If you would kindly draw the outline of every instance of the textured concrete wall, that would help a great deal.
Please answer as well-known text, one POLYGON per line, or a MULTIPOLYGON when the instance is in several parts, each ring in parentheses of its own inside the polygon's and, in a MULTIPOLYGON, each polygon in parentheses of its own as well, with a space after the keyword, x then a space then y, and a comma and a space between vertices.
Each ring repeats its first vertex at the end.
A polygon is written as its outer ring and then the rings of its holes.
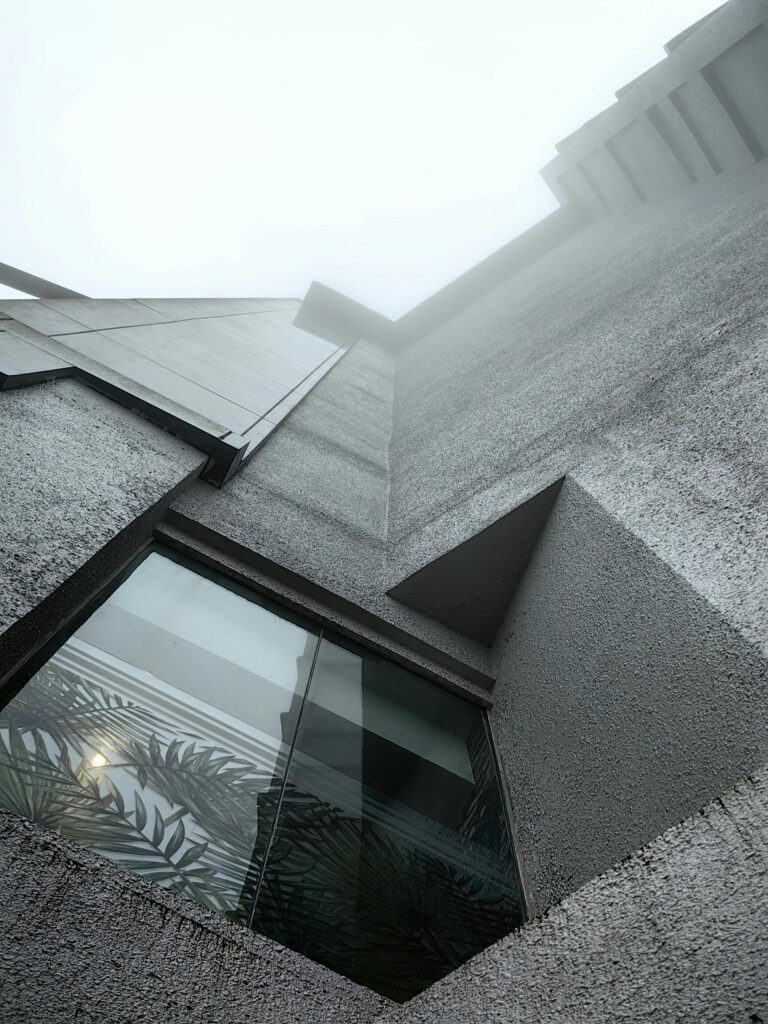
POLYGON ((394 373, 393 359, 375 345, 358 344, 287 420, 247 467, 219 493, 201 483, 177 503, 177 509, 280 563, 333 589, 363 589, 353 567, 363 565, 372 589, 380 576, 381 552, 386 532, 388 449, 391 421, 391 392, 394 373))
POLYGON ((597 223, 429 335, 404 354, 398 366, 390 462, 389 533, 392 584, 475 533, 554 480, 602 453, 603 475, 622 474, 617 447, 648 452, 637 460, 658 465, 646 475, 658 483, 645 499, 652 506, 670 486, 676 470, 663 465, 666 451, 673 453, 680 476, 663 512, 668 516, 678 494, 684 498, 677 519, 690 525, 716 501, 743 524, 766 508, 755 486, 765 467, 765 428, 758 423, 768 298, 765 286, 768 246, 768 165, 763 164, 702 184, 679 197, 662 199, 635 213, 597 223), (717 410, 715 385, 699 419, 696 406, 713 375, 725 387, 724 404, 717 410))
POLYGON ((573 481, 559 499, 551 531, 542 540, 508 624, 490 657, 497 679, 494 721, 511 787, 536 906, 541 909, 711 798, 768 756, 757 723, 765 711, 765 657, 768 652, 768 557, 763 540, 768 530, 768 426, 762 413, 768 371, 766 267, 768 263, 768 166, 762 165, 698 186, 680 199, 665 199, 635 215, 595 224, 418 343, 397 361, 391 440, 389 419, 395 363, 375 345, 361 344, 348 355, 239 477, 219 493, 200 484, 176 502, 176 511, 415 635, 472 663, 477 646, 384 596, 387 587, 474 534, 564 473, 573 481))
POLYGON ((0 952, 0 1021, 4 1024, 27 1024, 37 1020, 52 1024, 164 1024, 225 1022, 229 1024, 293 1024, 297 1022, 353 1024, 371 1020, 392 1004, 263 937, 238 927, 165 889, 160 889, 33 824, 7 813, 0 813, 0 917, 3 940, 0 952))
POLYGON ((535 910, 541 911, 695 810, 768 760, 768 662, 713 606, 575 482, 567 478, 515 599, 504 631, 507 638, 500 664, 491 717, 515 811, 522 859, 529 876, 535 910))
MULTIPOLYGON (((492 719, 514 803, 522 855, 537 909, 544 909, 765 761, 768 552, 768 429, 763 412, 768 369, 768 162, 710 180, 673 199, 638 204, 669 188, 673 171, 641 110, 612 148, 581 161, 614 204, 635 203, 636 211, 590 226, 469 305, 396 358, 379 345, 361 341, 280 426, 246 469, 220 492, 198 483, 175 503, 176 522, 221 545, 233 571, 260 586, 276 566, 287 589, 346 612, 345 627, 368 638, 400 636, 404 650, 447 679, 498 677, 492 719), (565 475, 567 479, 494 647, 475 642, 388 597, 387 591, 565 475), (639 192, 619 165, 637 168, 639 192), (235 561, 251 554, 252 577, 235 561)), ((586 887, 549 917, 492 948, 391 1018, 399 1021, 591 1020, 765 1020, 765 940, 753 908, 765 896, 766 786, 761 779, 586 887)), ((364 1021, 390 1009, 381 1000, 303 959, 6 815, 0 825, 0 904, 9 915, 0 1019, 92 1020, 364 1021)), ((202 468, 201 455, 72 380, 2 396, 6 475, 0 539, 0 661, 21 652, 149 534, 174 490, 202 468)), ((79 325, 110 332, 142 362, 161 333, 176 371, 179 345, 186 337, 188 355, 206 359, 208 327, 138 327, 122 304, 50 305, 34 308, 39 327, 83 347, 79 325)), ((721 118, 729 128, 717 168, 741 167, 752 157, 704 75, 657 102, 665 123, 696 142, 681 111, 721 118)), ((729 54, 712 68, 759 126, 764 112, 729 54)), ((217 316, 220 308, 195 302, 155 310, 165 321, 217 316)), ((747 54, 762 75, 763 36, 747 54)), ((235 366, 220 371, 245 402, 235 366)), ((688 145, 693 177, 703 173, 688 145)), ((235 315, 218 334, 228 339, 235 315)))
POLYGON ((763 732, 768 646, 768 551, 768 431, 763 409, 768 377, 768 202, 768 168, 764 163, 609 223, 597 224, 412 348, 398 366, 391 461, 389 572, 405 575, 505 514, 531 493, 564 473, 570 476, 500 637, 494 717, 537 907, 544 907, 714 796, 768 756, 763 732))
POLYGON ((698 1024, 757 1024, 768 1019, 768 938, 764 910, 768 896, 768 781, 764 771, 694 817, 673 828, 627 860, 588 884, 539 921, 500 941, 418 997, 382 1019, 391 1024, 539 1024, 543 1021, 565 1024, 635 1024, 694 1021, 698 1024))
POLYGON ((768 28, 764 22, 732 45, 713 61, 707 70, 707 81, 739 129, 742 136, 756 159, 762 159, 768 152, 768 28))
POLYGON ((412 648, 445 654, 444 666, 489 684, 489 649, 460 636, 432 619, 411 610, 385 595, 384 562, 388 523, 389 457, 395 359, 378 345, 361 341, 349 352, 270 439, 249 464, 220 492, 200 483, 184 494, 174 506, 175 517, 190 529, 195 523, 241 546, 246 557, 250 551, 325 589, 331 601, 336 594, 378 620, 384 628, 414 638, 412 648))
POLYGON ((0 503, 0 634, 11 627, 90 560, 105 545, 204 464, 205 456, 76 381, 63 380, 5 393, 0 400, 0 422, 3 440, 2 499, 0 503))

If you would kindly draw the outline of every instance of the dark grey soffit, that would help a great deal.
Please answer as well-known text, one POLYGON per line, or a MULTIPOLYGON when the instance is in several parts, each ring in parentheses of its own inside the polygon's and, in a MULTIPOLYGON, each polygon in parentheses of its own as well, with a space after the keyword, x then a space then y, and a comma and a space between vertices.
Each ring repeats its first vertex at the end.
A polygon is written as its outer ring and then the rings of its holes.
POLYGON ((414 609, 433 618, 468 638, 489 646, 493 643, 563 482, 559 479, 504 516, 411 575, 388 591, 389 596, 414 609))

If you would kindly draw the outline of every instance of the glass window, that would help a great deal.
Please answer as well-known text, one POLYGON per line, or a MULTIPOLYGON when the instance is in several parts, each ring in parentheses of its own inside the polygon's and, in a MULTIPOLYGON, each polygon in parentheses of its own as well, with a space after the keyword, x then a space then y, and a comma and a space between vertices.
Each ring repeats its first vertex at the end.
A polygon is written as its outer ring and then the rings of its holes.
POLYGON ((0 713, 0 803, 242 924, 246 924, 396 1001, 411 997, 522 921, 518 878, 484 714, 480 709, 378 655, 329 635, 215 574, 196 571, 171 553, 155 548, 72 635, 0 713))

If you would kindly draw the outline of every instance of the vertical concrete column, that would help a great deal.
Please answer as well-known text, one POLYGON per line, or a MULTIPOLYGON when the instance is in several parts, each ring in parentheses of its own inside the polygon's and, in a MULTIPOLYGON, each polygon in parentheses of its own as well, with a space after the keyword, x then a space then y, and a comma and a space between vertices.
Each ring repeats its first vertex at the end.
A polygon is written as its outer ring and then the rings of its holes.
POLYGON ((695 139, 715 173, 738 169, 753 163, 754 158, 738 130, 707 82, 702 72, 698 71, 669 95, 669 99, 695 139))
POLYGON ((692 182, 710 180, 716 173, 686 122, 668 96, 660 96, 657 101, 645 114, 652 119, 655 129, 663 136, 668 135, 667 145, 675 151, 678 159, 690 172, 692 182))

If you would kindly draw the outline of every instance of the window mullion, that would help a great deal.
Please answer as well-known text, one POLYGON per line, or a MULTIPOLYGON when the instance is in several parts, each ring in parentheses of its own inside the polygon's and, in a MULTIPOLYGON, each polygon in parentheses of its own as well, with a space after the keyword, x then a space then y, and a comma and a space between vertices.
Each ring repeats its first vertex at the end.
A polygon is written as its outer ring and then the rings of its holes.
POLYGON ((260 871, 247 921, 247 927, 252 928, 255 917, 258 901, 269 858, 276 834, 290 770, 295 750, 303 713, 310 689, 323 636, 322 626, 318 634, 312 662, 305 689, 297 717, 291 744, 288 753, 277 803, 263 857, 260 871))

